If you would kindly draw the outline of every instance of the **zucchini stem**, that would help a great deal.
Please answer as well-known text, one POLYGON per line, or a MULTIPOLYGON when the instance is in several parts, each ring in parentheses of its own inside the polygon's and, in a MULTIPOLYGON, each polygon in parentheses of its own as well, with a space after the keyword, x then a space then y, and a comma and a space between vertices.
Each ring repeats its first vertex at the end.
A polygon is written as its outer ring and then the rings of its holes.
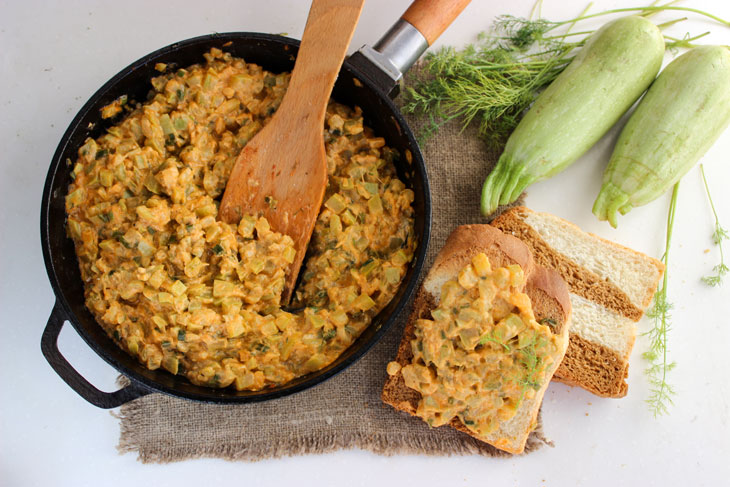
POLYGON ((593 214, 601 221, 608 221, 613 228, 617 228, 617 212, 619 212, 620 208, 629 203, 629 195, 611 182, 605 182, 602 187, 594 203, 592 210, 593 214))
POLYGON ((496 165, 492 171, 487 177, 482 188, 481 203, 481 212, 483 216, 487 217, 493 213, 499 205, 499 202, 503 195, 505 184, 512 179, 509 166, 503 154, 499 159, 496 165))

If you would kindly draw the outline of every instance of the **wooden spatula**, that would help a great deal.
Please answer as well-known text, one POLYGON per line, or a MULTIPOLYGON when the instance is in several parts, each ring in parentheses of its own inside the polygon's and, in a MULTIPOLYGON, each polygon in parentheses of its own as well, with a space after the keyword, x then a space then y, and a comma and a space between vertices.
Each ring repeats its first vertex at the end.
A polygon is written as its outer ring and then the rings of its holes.
POLYGON ((237 223, 243 215, 262 215, 268 219, 273 230, 288 235, 294 240, 296 256, 288 271, 281 304, 288 304, 323 199, 327 180, 327 173, 323 134, 324 119, 329 98, 362 9, 364 0, 313 0, 301 44, 287 91, 280 106, 270 121, 242 150, 234 166, 220 205, 219 218, 229 223, 237 223))

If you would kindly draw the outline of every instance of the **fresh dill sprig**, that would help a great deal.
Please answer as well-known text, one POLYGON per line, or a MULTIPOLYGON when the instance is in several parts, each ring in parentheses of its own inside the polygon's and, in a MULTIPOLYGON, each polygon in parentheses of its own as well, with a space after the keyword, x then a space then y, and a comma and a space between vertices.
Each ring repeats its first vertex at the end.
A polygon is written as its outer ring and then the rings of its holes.
MULTIPOLYGON (((428 55, 420 73, 413 72, 408 75, 408 86, 405 91, 403 110, 407 113, 419 113, 428 121, 419 136, 426 140, 450 120, 459 119, 464 128, 473 122, 478 123, 480 137, 493 147, 500 147, 506 140, 536 96, 564 70, 594 30, 569 31, 581 21, 604 15, 623 13, 640 15, 647 17, 663 11, 686 12, 704 16, 725 25, 730 23, 713 15, 690 8, 672 6, 672 1, 661 5, 656 2, 644 7, 616 9, 587 14, 587 9, 576 18, 557 22, 539 18, 534 20, 505 15, 496 18, 488 32, 480 35, 477 42, 459 50, 448 47, 428 55)), ((706 35, 688 36, 681 38, 665 36, 666 49, 673 50, 695 46, 692 42, 706 35)), ((668 21, 658 25, 662 29, 683 21, 686 17, 668 21)))
POLYGON ((713 267, 714 275, 704 276, 700 279, 706 284, 712 286, 717 286, 722 284, 722 277, 730 271, 724 261, 723 247, 722 242, 730 238, 726 229, 721 226, 717 212, 711 196, 709 186, 705 174, 703 164, 700 164, 700 170, 703 180, 706 192, 715 220, 715 227, 712 236, 713 242, 719 247, 720 257, 720 263, 713 267))
POLYGON ((406 91, 404 112, 428 114, 429 122, 420 136, 427 138, 437 131, 445 122, 460 118, 464 127, 474 121, 478 122, 480 136, 493 145, 503 143, 517 124, 523 111, 533 102, 539 90, 553 81, 569 62, 569 53, 584 41, 567 42, 558 38, 547 40, 545 34, 553 28, 554 24, 543 19, 534 21, 508 16, 501 16, 494 23, 491 35, 481 35, 477 43, 468 46, 461 50, 446 47, 427 57, 424 71, 406 91))
POLYGON ((654 296, 654 304, 646 315, 655 322, 653 328, 645 333, 650 342, 648 350, 641 355, 650 362, 646 370, 651 388, 649 397, 646 401, 653 415, 657 417, 668 413, 669 406, 673 404, 672 397, 676 393, 667 381, 667 375, 676 366, 675 362, 667 362, 667 339, 671 326, 671 313, 672 306, 667 297, 668 271, 668 259, 674 221, 679 183, 675 183, 673 190, 668 215, 665 248, 662 260, 665 268, 661 287, 654 296))
POLYGON ((522 403, 529 389, 539 390, 542 385, 541 375, 544 369, 544 358, 538 354, 538 350, 544 346, 546 342, 542 336, 533 337, 530 342, 522 348, 517 351, 516 357, 524 368, 524 376, 519 379, 518 384, 521 387, 520 396, 517 402, 517 408, 522 403))

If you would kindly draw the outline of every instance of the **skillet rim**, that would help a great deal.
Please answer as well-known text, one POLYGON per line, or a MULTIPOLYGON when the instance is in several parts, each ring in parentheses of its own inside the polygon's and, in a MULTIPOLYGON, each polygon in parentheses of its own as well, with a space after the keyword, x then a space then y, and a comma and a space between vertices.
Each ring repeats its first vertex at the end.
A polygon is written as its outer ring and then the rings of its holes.
MULTIPOLYGON (((53 314, 60 305, 64 321, 68 321, 92 350, 119 373, 128 378, 133 384, 152 391, 199 402, 238 404, 270 400, 296 393, 317 385, 345 370, 356 362, 375 345, 392 326, 412 296, 423 268, 430 238, 432 218, 430 187, 423 157, 413 133, 392 100, 367 77, 345 60, 342 69, 347 71, 380 99, 405 135, 413 157, 410 167, 420 174, 424 191, 423 230, 418 236, 419 246, 412 264, 413 271, 409 281, 405 282, 405 290, 391 313, 383 318, 379 327, 368 340, 358 344, 354 343, 346 350, 351 350, 350 355, 343 361, 302 377, 300 382, 242 395, 240 391, 234 391, 236 395, 226 394, 227 388, 221 389, 207 388, 190 383, 193 387, 209 390, 209 393, 185 391, 159 383, 122 364, 113 357, 106 347, 89 336, 70 305, 59 283, 50 244, 49 217, 52 193, 64 189, 54 186, 58 172, 64 167, 61 159, 72 137, 80 128, 81 121, 92 111, 98 109, 97 105, 124 77, 159 58, 193 45, 219 40, 225 42, 246 40, 260 41, 298 48, 299 40, 278 35, 249 32, 227 32, 203 35, 176 42, 156 50, 136 60, 118 72, 96 91, 77 113, 62 136, 51 160, 44 185, 41 203, 41 244, 46 271, 56 299, 53 314)), ((73 263, 77 265, 75 254, 73 263)))

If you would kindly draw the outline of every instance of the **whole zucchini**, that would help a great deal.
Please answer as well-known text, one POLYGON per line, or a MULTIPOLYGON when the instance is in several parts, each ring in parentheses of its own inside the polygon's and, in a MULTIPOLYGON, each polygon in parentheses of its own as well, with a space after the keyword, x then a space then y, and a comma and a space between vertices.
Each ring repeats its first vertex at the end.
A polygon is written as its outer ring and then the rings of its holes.
POLYGON ((593 207, 593 213, 601 220, 608 220, 614 228, 617 224, 617 211, 625 215, 631 208, 645 204, 659 197, 679 180, 713 144, 730 122, 730 49, 720 46, 702 46, 690 50, 671 62, 658 77, 632 115, 620 135, 604 174, 602 187, 593 207))
POLYGON ((550 177, 561 171, 576 160, 598 141, 632 105, 653 81, 661 66, 665 47, 662 33, 653 23, 643 17, 629 16, 610 21, 593 34, 567 67, 536 100, 509 138, 496 166, 484 183, 481 201, 481 211, 486 216, 492 213, 498 205, 510 203, 517 199, 527 186, 538 180, 550 177))

